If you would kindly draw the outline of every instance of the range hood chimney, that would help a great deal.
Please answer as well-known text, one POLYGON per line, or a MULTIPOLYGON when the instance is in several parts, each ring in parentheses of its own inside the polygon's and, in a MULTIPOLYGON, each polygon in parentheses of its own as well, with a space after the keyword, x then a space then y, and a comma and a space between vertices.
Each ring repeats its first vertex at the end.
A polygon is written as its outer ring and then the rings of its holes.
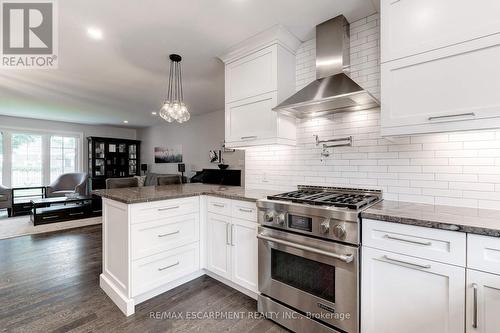
POLYGON ((350 65, 350 36, 349 24, 344 16, 340 15, 316 26, 316 80, 311 83, 284 101, 272 110, 299 118, 306 118, 326 115, 331 113, 363 110, 378 107, 379 103, 375 97, 365 90, 344 73, 349 73, 350 65))

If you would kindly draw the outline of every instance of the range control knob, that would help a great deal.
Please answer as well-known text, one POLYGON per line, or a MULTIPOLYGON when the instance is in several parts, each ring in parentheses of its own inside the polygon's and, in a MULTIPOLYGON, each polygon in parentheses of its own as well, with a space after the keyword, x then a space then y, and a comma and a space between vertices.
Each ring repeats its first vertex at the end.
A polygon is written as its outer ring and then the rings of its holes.
POLYGON ((327 219, 320 224, 320 232, 323 234, 328 234, 328 233, 330 229, 330 221, 327 219))
POLYGON ((275 223, 279 225, 284 225, 285 221, 286 218, 285 213, 279 213, 276 218, 276 219, 275 223))
POLYGON ((265 222, 273 222, 275 216, 275 212, 273 211, 270 211, 266 212, 264 216, 265 222))
POLYGON ((340 239, 344 239, 346 236, 346 231, 345 226, 344 226, 340 224, 336 224, 333 229, 333 233, 336 237, 340 239))

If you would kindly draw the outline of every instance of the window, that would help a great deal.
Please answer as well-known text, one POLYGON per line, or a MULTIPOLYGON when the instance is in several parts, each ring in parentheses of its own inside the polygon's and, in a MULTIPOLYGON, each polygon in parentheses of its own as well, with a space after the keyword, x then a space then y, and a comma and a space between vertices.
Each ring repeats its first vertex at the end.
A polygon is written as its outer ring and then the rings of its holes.
POLYGON ((50 133, 28 129, 24 130, 11 130, 8 128, 0 128, 0 184, 11 187, 26 187, 43 186, 47 185, 63 173, 77 172, 81 172, 82 168, 82 146, 81 148, 82 135, 77 133, 66 134, 50 133))
POLYGON ((13 187, 25 187, 38 186, 42 185, 42 180, 43 176, 42 169, 42 135, 13 133, 11 137, 12 143, 12 169, 11 182, 13 187))
POLYGON ((51 136, 50 141, 50 182, 54 181, 58 176, 64 173, 75 172, 77 171, 77 139, 74 137, 51 136))

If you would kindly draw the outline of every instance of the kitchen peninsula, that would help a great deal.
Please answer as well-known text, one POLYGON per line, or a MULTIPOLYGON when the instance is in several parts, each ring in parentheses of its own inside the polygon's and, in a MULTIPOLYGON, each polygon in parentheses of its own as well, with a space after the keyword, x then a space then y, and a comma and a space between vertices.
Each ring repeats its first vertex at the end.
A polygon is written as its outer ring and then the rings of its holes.
POLYGON ((202 275, 207 274, 254 298, 257 294, 257 244, 254 240, 257 232, 257 216, 256 201, 273 193, 269 191, 250 190, 240 187, 194 184, 154 186, 93 191, 103 198, 103 271, 100 277, 100 286, 126 316, 134 314, 135 305, 202 275))

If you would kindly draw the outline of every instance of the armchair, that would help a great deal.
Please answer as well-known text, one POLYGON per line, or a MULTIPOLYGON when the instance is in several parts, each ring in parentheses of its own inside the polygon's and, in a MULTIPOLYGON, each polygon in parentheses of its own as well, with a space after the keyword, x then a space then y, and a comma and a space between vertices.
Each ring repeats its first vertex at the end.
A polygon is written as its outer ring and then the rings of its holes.
POLYGON ((10 217, 12 213, 12 190, 2 185, 0 185, 0 209, 4 209, 6 208, 8 212, 8 216, 10 217))
POLYGON ((67 173, 60 176, 46 188, 46 197, 57 197, 64 196, 69 193, 77 193, 81 195, 87 195, 87 174, 83 173, 67 173))

